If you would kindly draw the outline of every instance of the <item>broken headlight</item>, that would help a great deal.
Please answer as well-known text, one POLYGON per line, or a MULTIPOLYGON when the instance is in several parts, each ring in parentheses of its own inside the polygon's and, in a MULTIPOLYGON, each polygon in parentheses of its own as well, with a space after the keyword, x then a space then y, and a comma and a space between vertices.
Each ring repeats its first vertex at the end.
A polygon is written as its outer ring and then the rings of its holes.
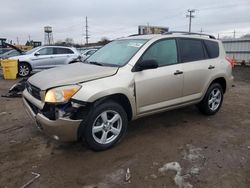
POLYGON ((69 85, 71 86, 66 86, 54 88, 47 91, 45 97, 45 102, 52 103, 62 103, 66 102, 76 93, 80 90, 81 86, 79 85, 69 85))

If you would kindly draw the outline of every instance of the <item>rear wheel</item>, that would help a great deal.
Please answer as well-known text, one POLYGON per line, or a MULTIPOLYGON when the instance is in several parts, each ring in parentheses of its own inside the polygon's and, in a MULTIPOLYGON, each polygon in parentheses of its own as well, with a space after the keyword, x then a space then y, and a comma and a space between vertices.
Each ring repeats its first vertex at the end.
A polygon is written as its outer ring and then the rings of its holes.
POLYGON ((107 101, 97 106, 92 110, 90 115, 85 125, 85 129, 83 135, 89 147, 94 150, 98 151, 107 149, 113 146, 118 142, 119 142, 126 131, 128 122, 126 113, 122 106, 112 101, 107 101))
POLYGON ((199 104, 198 106, 200 111, 204 114, 207 115, 212 115, 219 111, 220 108, 222 104, 223 100, 223 91, 221 85, 217 83, 213 83, 208 89, 206 94, 205 95, 203 99, 199 104))
POLYGON ((21 77, 25 77, 30 75, 31 69, 30 65, 27 63, 20 62, 18 66, 18 75, 21 77))

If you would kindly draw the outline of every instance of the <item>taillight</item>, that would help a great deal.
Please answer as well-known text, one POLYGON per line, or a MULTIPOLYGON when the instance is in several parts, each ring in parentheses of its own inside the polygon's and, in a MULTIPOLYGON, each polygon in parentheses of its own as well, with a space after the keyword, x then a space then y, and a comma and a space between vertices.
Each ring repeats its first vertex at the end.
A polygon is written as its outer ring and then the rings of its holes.
POLYGON ((228 57, 226 57, 226 60, 230 63, 232 68, 236 65, 236 62, 234 61, 235 60, 228 57))

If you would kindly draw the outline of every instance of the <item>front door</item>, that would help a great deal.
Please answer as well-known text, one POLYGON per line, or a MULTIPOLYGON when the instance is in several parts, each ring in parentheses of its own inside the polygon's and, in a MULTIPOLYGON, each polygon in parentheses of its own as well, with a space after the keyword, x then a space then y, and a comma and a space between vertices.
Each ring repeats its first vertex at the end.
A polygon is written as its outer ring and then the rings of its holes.
POLYGON ((51 47, 45 47, 41 49, 36 52, 39 52, 39 54, 34 53, 34 57, 31 58, 31 61, 32 59, 34 69, 45 69, 53 67, 52 64, 53 66, 53 48, 51 47))
POLYGON ((138 114, 149 113, 155 110, 159 110, 181 102, 183 83, 183 74, 182 65, 178 63, 176 42, 175 39, 165 39, 157 42, 151 45, 142 56, 139 61, 150 60, 154 60, 158 63, 159 67, 155 69, 145 70, 135 73, 136 102, 137 104, 138 114))

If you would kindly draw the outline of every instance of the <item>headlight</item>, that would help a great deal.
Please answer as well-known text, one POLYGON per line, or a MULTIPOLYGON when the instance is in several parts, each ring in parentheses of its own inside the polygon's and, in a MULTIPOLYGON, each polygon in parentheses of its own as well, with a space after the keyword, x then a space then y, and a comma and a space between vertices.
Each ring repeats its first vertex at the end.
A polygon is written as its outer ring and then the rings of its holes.
POLYGON ((47 91, 46 95, 45 96, 45 102, 52 103, 59 103, 66 102, 82 87, 78 85, 72 85, 70 86, 66 86, 50 89, 52 90, 47 91))

